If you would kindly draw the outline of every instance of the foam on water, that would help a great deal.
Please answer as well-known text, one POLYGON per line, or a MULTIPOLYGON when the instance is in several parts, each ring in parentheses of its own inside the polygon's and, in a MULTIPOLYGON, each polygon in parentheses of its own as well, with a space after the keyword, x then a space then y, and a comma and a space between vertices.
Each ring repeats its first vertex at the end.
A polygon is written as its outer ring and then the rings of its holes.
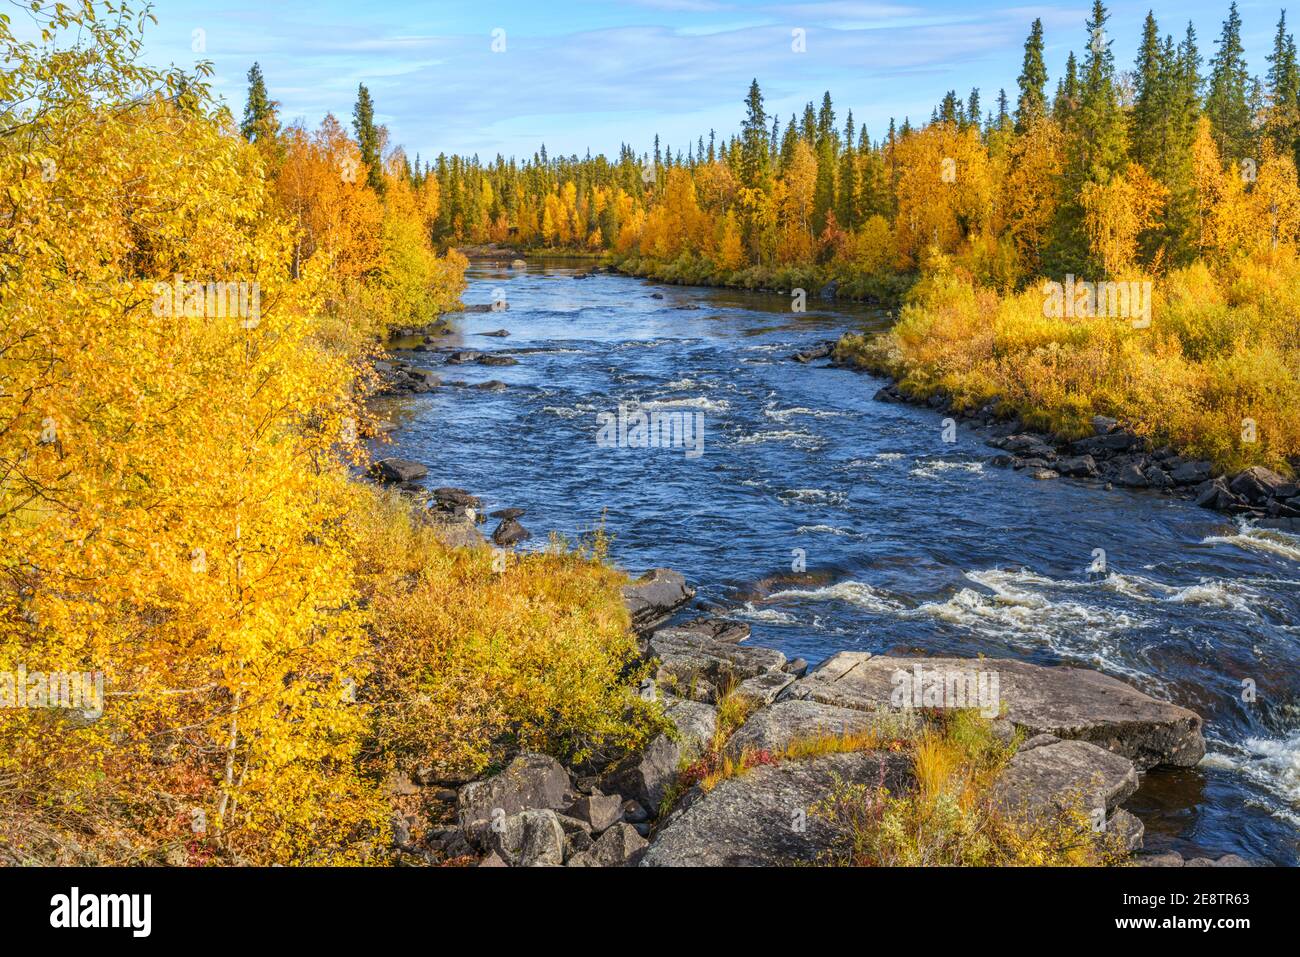
POLYGON ((810 489, 793 489, 780 492, 778 496, 782 501, 806 504, 825 504, 837 506, 844 504, 847 499, 847 494, 839 491, 831 491, 812 488, 810 489))
POLYGON ((1239 742, 1214 741, 1210 743, 1210 750, 1201 762, 1202 766, 1230 771, 1248 778, 1276 800, 1263 804, 1269 812, 1300 828, 1300 730, 1285 738, 1269 738, 1251 737, 1239 742))
POLYGON ((789 589, 775 592, 768 596, 768 600, 773 601, 796 599, 811 601, 843 601, 874 612, 885 613, 897 611, 904 607, 899 602, 877 591, 868 584, 852 580, 848 580, 813 589, 789 589))
POLYGON ((984 462, 978 462, 936 460, 919 463, 908 472, 913 476, 923 478, 938 478, 945 474, 955 472, 974 474, 981 474, 984 470, 984 462))
POLYGON ((1300 536, 1279 530, 1258 528, 1252 521, 1242 519, 1238 521, 1238 533, 1233 535, 1217 536, 1210 536, 1203 539, 1201 544, 1229 544, 1244 549, 1267 552, 1294 561, 1300 562, 1300 536))

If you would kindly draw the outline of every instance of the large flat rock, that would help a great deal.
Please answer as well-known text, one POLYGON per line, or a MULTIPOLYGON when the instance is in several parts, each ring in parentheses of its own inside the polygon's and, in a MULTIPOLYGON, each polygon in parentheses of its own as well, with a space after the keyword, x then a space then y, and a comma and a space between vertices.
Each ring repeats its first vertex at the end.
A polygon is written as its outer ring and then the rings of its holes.
POLYGON ((735 758, 744 752, 780 752, 796 741, 832 737, 849 737, 875 728, 887 734, 900 729, 907 721, 905 717, 836 706, 806 699, 784 699, 755 712, 731 735, 725 746, 726 752, 735 758))
POLYGON ((1194 766, 1206 752, 1200 716, 1189 710, 1151 697, 1125 683, 1092 670, 1069 667, 1044 667, 1007 659, 916 658, 877 656, 859 652, 840 652, 785 690, 783 697, 864 710, 890 709, 897 671, 911 672, 917 664, 929 671, 987 672, 997 675, 1000 700, 1007 718, 1029 735, 1046 734, 1089 742, 1134 761, 1140 771, 1160 764, 1194 766))
POLYGON ((857 752, 759 766, 719 783, 707 794, 696 787, 660 829, 640 862, 641 866, 769 866, 814 862, 834 846, 835 831, 814 809, 830 795, 838 782, 875 787, 884 775, 885 786, 897 792, 907 785, 909 760, 903 755, 887 752, 857 752))
POLYGON ((1027 816, 1038 816, 1069 808, 1076 799, 1085 813, 1101 812, 1104 817, 1137 790, 1139 780, 1132 760, 1083 741, 1065 740, 1045 736, 1040 739, 1032 739, 1014 755, 994 786, 994 796, 1005 808, 1027 816))

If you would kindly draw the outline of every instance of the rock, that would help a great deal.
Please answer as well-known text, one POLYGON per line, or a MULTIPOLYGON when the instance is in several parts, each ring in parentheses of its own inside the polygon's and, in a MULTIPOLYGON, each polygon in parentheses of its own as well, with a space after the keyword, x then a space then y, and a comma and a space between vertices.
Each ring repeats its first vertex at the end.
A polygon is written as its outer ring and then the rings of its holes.
POLYGON ((819 296, 822 300, 832 300, 836 298, 838 290, 838 282, 835 280, 831 280, 820 289, 819 296))
POLYGON ((686 638, 699 636, 722 642, 737 644, 749 638, 751 630, 748 624, 720 618, 701 617, 660 630, 660 633, 672 632, 686 638))
POLYGON ((1223 500, 1232 498, 1225 481, 1221 478, 1217 478, 1202 483, 1196 490, 1194 501, 1196 505, 1207 508, 1219 508, 1218 503, 1223 500))
POLYGON ((1015 754, 994 785, 993 796, 1008 811, 1029 818, 1047 816, 1070 807, 1073 800, 1082 798, 1081 809, 1087 814, 1111 811, 1135 792, 1139 783, 1133 761, 1084 741, 1074 740, 1053 740, 1015 754))
POLYGON ((1184 461, 1174 467, 1170 473, 1170 477, 1174 484, 1180 486, 1198 485, 1209 480, 1212 474, 1212 468, 1210 463, 1205 461, 1184 461))
POLYGON ((1085 455, 1062 458, 1056 462, 1055 467, 1060 474, 1071 477, 1089 477, 1097 474, 1097 467, 1094 459, 1090 454, 1085 455))
POLYGON ((1237 475, 1229 484, 1229 490, 1254 504, 1262 504, 1275 494, 1277 490, 1287 484, 1285 479, 1279 474, 1261 466, 1252 466, 1237 475))
POLYGON ((805 364, 814 360, 831 356, 837 343, 830 341, 804 349, 793 354, 790 359, 805 364))
POLYGON ((629 756, 603 775, 600 781, 601 789, 608 793, 617 793, 630 796, 652 812, 659 808, 670 785, 674 782, 681 753, 680 746, 666 735, 660 734, 653 738, 643 753, 629 756))
POLYGON ((500 509, 489 513, 490 517, 500 519, 516 519, 521 517, 527 512, 524 508, 513 508, 500 509))
POLYGON ((463 364, 475 362, 483 356, 483 353, 473 350, 459 350, 449 354, 446 360, 448 364, 463 364))
POLYGON ((781 671, 786 662, 785 656, 777 650, 736 644, 709 638, 694 632, 683 632, 671 628, 654 631, 647 645, 647 655, 660 661, 656 679, 662 687, 688 689, 696 682, 703 681, 716 688, 742 682, 771 671, 781 671))
POLYGON ((1115 484, 1130 488, 1144 488, 1149 486, 1149 481, 1146 475, 1136 463, 1130 462, 1119 471, 1114 478, 1115 484))
POLYGON ((488 391, 498 392, 506 390, 508 388, 507 384, 499 380, 490 380, 485 382, 475 384, 472 388, 488 391))
POLYGON ((391 819, 393 834, 392 844, 396 847, 401 847, 410 843, 411 837, 410 823, 407 819, 405 815, 394 813, 391 819))
POLYGON ((709 746, 717 730, 717 710, 708 704, 675 697, 666 697, 663 706, 665 716, 673 723, 678 735, 681 757, 690 760, 702 754, 709 746))
POLYGON ((1140 440, 1131 434, 1123 431, 1118 431, 1102 435, 1098 435, 1079 440, 1071 443, 1071 449, 1076 454, 1091 454, 1095 455, 1126 451, 1136 444, 1140 444, 1140 440))
POLYGON ((556 813, 549 809, 537 810, 527 810, 504 818, 499 827, 490 831, 491 851, 500 857, 507 865, 517 867, 540 866, 561 866, 564 861, 565 835, 556 813))
POLYGON ((595 841, 591 834, 588 830, 581 830, 571 831, 566 829, 565 836, 564 858, 566 863, 576 856, 591 849, 594 845, 595 841))
POLYGON ((434 489, 432 493, 435 502, 440 508, 451 511, 457 508, 471 508, 477 511, 481 508, 481 500, 463 489, 452 487, 440 487, 434 489))
POLYGON ((665 298, 664 294, 659 292, 655 292, 651 294, 650 298, 654 299, 661 300, 665 298))
POLYGON ((599 834, 622 819, 622 798, 617 795, 606 795, 597 793, 580 797, 567 811, 569 816, 587 824, 593 833, 599 834))
POLYGON ((755 866, 812 863, 835 847, 839 833, 815 808, 840 784, 874 787, 881 783, 896 793, 907 787, 910 761, 903 754, 870 751, 827 755, 806 760, 795 760, 756 766, 739 775, 721 781, 705 794, 698 786, 688 793, 681 806, 661 825, 640 866, 755 866))
POLYGON ((782 691, 796 680, 795 676, 788 673, 782 667, 782 670, 769 671, 741 681, 734 690, 734 694, 754 707, 759 708, 772 703, 782 691))
POLYGON ((502 338, 510 336, 510 332, 503 328, 493 331, 479 333, 479 335, 489 337, 498 337, 502 338))
POLYGON ((1038 468, 1031 471, 1031 477, 1037 480, 1051 480, 1059 478, 1059 474, 1055 471, 1043 468, 1038 468))
POLYGON ((461 788, 458 797, 458 817, 461 828, 472 842, 482 845, 493 822, 527 810, 542 809, 559 810, 571 806, 575 796, 567 773, 556 759, 537 753, 527 752, 518 756, 499 774, 485 780, 470 783, 461 788))
POLYGON ((503 519, 491 535, 494 543, 500 546, 510 546, 530 538, 531 534, 514 518, 503 519))
POLYGON ((631 825, 624 823, 614 825, 604 832, 590 850, 574 856, 569 862, 568 866, 607 867, 634 866, 639 861, 647 845, 646 839, 631 825))
POLYGON ((807 660, 803 658, 797 658, 786 662, 783 668, 786 672, 793 675, 797 678, 805 675, 809 666, 807 660))
POLYGON ((426 521, 439 541, 449 548, 470 547, 485 546, 485 541, 475 522, 467 517, 457 515, 453 513, 436 510, 425 513, 426 521))
POLYGON ((1154 488, 1168 488, 1173 487, 1174 483, 1168 474, 1161 468, 1153 464, 1147 467, 1144 472, 1150 486, 1154 488))
POLYGON ((811 700, 786 698, 755 712, 730 736, 724 750, 733 757, 739 757, 744 751, 780 753, 795 741, 832 737, 844 738, 864 732, 874 727, 883 729, 901 727, 904 722, 900 717, 841 707, 811 700))
POLYGON ((641 803, 633 799, 624 800, 622 807, 624 820, 635 825, 649 821, 649 814, 641 803))
POLYGON ((413 482, 425 477, 428 473, 427 467, 420 463, 399 458, 386 458, 375 463, 372 467, 373 473, 382 481, 388 483, 398 483, 413 482))
POLYGON ((1008 454, 1000 454, 992 457, 988 462, 992 467, 999 468, 1010 468, 1015 462, 1014 457, 1008 454))
POLYGON ((914 658, 874 656, 864 652, 839 652, 787 689, 783 696, 864 710, 890 710, 894 672, 919 666, 928 671, 992 672, 997 675, 1000 701, 1006 718, 1030 735, 1047 734, 1090 742, 1132 760, 1141 771, 1160 764, 1194 766, 1206 752, 1200 717, 1192 711, 1153 698, 1119 680, 1084 668, 1044 667, 1008 659, 914 658))
POLYGON ((678 572, 664 568, 657 568, 624 587, 622 592, 625 603, 632 617, 633 628, 643 632, 668 619, 676 610, 694 597, 695 589, 687 585, 683 576, 678 572))
POLYGON ((525 260, 521 259, 514 259, 511 263, 511 268, 516 269, 521 269, 526 268, 526 264, 525 260))
POLYGON ((1126 849, 1131 853, 1142 849, 1144 837, 1144 826, 1140 819, 1122 808, 1117 808, 1107 821, 1105 829, 1107 833, 1117 835, 1126 849))
POLYGON ((490 366, 511 366, 519 364, 519 360, 515 359, 514 357, 502 355, 484 355, 476 360, 477 365, 490 366))
POLYGON ((478 864, 479 867, 505 867, 509 866, 494 850, 484 857, 478 864))
POLYGON ((1118 427, 1118 423, 1116 419, 1100 415, 1094 415, 1091 422, 1095 435, 1100 436, 1113 432, 1118 427))
POLYGON ((1136 858, 1135 862, 1138 866, 1155 867, 1181 867, 1185 865, 1182 855, 1175 851, 1166 851, 1161 853, 1141 855, 1136 858))

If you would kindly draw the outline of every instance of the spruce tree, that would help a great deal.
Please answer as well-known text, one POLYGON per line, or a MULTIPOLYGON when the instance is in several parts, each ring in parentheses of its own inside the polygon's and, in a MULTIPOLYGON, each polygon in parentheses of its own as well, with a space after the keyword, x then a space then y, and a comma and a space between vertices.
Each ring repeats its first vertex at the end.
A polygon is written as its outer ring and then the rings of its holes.
POLYGON ((1018 79, 1019 93, 1015 128, 1017 133, 1024 133, 1034 121, 1046 115, 1045 86, 1048 78, 1043 59, 1043 29, 1041 19, 1035 19, 1026 42, 1022 70, 1018 79))
POLYGON ((361 155, 361 160, 368 168, 367 183, 375 190, 382 193, 384 184, 382 175, 380 151, 381 145, 380 133, 374 122, 373 104, 368 90, 364 84, 359 84, 358 97, 354 108, 353 125, 361 155))
POLYGON ((1204 111, 1213 125, 1216 140, 1225 159, 1230 162, 1253 156, 1250 101, 1251 83, 1241 39, 1241 21, 1235 1, 1230 6, 1228 19, 1224 23, 1216 54, 1211 60, 1211 71, 1204 111))
POLYGON ((250 142, 267 142, 274 139, 280 129, 275 111, 278 104, 270 100, 260 66, 256 61, 248 72, 247 77, 249 84, 248 96, 240 131, 244 138, 250 142))

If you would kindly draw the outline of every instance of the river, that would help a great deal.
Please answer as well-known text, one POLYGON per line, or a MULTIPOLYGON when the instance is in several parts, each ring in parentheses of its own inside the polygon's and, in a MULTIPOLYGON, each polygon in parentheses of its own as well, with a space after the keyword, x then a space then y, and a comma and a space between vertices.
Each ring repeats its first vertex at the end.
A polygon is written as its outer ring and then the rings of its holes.
POLYGON ((1226 852, 1291 866, 1300 856, 1300 537, 1264 531, 1160 494, 1102 488, 992 468, 984 436, 961 427, 945 435, 942 412, 872 400, 882 380, 858 372, 790 362, 791 353, 852 329, 885 329, 890 319, 883 311, 809 299, 806 313, 793 313, 789 297, 651 284, 618 274, 573 278, 588 267, 556 262, 515 270, 482 262, 471 266, 466 303, 508 302, 508 310, 452 317, 456 333, 438 344, 501 353, 519 360, 512 366, 447 365, 440 354, 398 353, 448 380, 503 381, 504 390, 445 387, 401 401, 392 454, 425 462, 431 485, 461 486, 481 496, 488 509, 519 506, 539 548, 552 529, 574 539, 605 521, 615 562, 635 573, 656 566, 674 567, 698 588, 698 599, 752 625, 752 641, 816 663, 839 650, 981 655, 1095 667, 1203 715, 1210 753, 1196 769, 1152 771, 1126 806, 1145 821, 1147 848, 1226 852), (637 407, 681 414, 704 427, 698 456, 683 448, 631 448, 599 443, 600 414, 637 407), (1100 549, 1108 573, 1094 573, 1100 549), (504 327, 508 339, 481 335, 504 327))

